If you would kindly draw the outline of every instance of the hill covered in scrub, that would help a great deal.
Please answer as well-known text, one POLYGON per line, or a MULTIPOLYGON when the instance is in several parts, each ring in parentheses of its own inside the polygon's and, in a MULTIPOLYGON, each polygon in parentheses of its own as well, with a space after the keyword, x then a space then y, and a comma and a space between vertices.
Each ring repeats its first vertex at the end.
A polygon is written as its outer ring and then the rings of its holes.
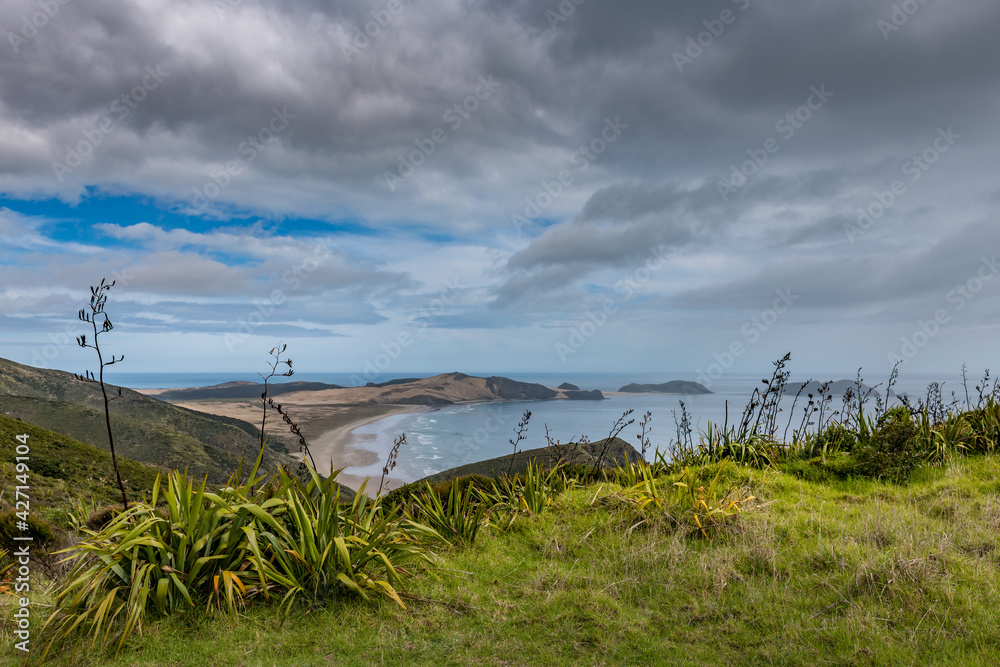
MULTIPOLYGON (((32 510, 50 514, 66 510, 76 501, 93 502, 97 507, 120 504, 121 496, 115 478, 110 453, 92 445, 4 415, 0 416, 0 471, 3 489, 15 479, 15 437, 26 434, 29 451, 29 484, 32 510)), ((119 455, 118 459, 119 469, 130 500, 149 494, 160 469, 119 455)), ((3 496, 11 505, 15 501, 12 493, 3 496)))
MULTIPOLYGON (((121 396, 111 403, 111 419, 117 450, 122 455, 144 463, 189 471, 195 476, 207 476, 211 482, 224 483, 239 465, 241 457, 252 463, 260 450, 255 427, 245 421, 202 413, 181 407, 123 388, 121 396)), ((99 385, 79 380, 69 372, 35 368, 0 359, 0 415, 15 418, 105 450, 109 449, 103 411, 103 399, 99 385)), ((265 465, 296 464, 296 459, 271 445, 265 453, 265 465)))

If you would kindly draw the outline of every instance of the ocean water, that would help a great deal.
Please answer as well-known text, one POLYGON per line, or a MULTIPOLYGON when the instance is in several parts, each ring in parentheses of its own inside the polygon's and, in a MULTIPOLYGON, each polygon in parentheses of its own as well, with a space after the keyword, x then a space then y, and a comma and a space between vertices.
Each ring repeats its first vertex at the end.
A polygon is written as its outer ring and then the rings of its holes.
MULTIPOLYGON (((405 432, 408 444, 401 450, 393 476, 407 482, 460 465, 511 453, 517 425, 526 409, 532 413, 520 450, 546 446, 546 426, 552 439, 564 443, 578 440, 582 434, 594 441, 606 437, 626 410, 634 411, 625 419, 635 419, 619 436, 639 448, 640 421, 647 410, 651 413, 650 445, 664 447, 677 432, 676 421, 681 419, 681 400, 688 411, 695 436, 710 423, 737 425, 754 388, 762 385, 763 374, 727 374, 712 383, 712 394, 683 396, 673 395, 644 395, 612 396, 602 401, 513 401, 424 408, 417 412, 391 416, 353 431, 358 445, 377 452, 383 462, 396 436, 405 432)), ((594 388, 610 393, 629 383, 659 383, 675 380, 694 380, 692 374, 664 373, 561 373, 469 372, 478 376, 500 375, 524 382, 536 382, 553 388, 566 381, 586 390, 594 388)), ((256 374, 170 373, 118 373, 110 380, 134 388, 167 388, 211 385, 236 380, 260 381, 256 374)), ((946 396, 952 391, 964 396, 960 378, 901 374, 894 391, 922 397, 931 381, 943 382, 946 396)), ((297 373, 290 379, 352 386, 358 374, 342 373, 297 373)), ((790 433, 801 420, 802 403, 791 413, 791 397, 785 399, 779 418, 779 433, 791 422, 790 433)), ((347 473, 380 477, 383 463, 367 467, 347 468, 347 473)), ((850 373, 816 379, 841 379, 853 377, 850 373)), ((402 377, 429 377, 431 373, 411 373, 402 377)), ((790 381, 804 381, 810 377, 793 374, 790 381)), ((840 397, 834 397, 833 409, 841 408, 840 397)))
MULTIPOLYGON (((406 433, 408 445, 401 450, 393 476, 409 482, 462 464, 510 454, 516 429, 524 411, 532 411, 525 439, 518 446, 520 450, 546 446, 546 426, 551 439, 563 443, 578 441, 583 434, 593 441, 607 437, 625 411, 633 410, 625 419, 634 421, 619 436, 640 450, 640 422, 647 411, 652 415, 649 427, 650 459, 657 446, 665 450, 670 440, 677 438, 677 424, 682 418, 681 401, 687 410, 695 438, 708 427, 708 423, 738 425, 754 387, 763 386, 762 376, 730 374, 713 383, 711 395, 639 395, 611 396, 603 401, 536 401, 488 403, 441 407, 387 418, 353 431, 366 448, 377 450, 384 460, 396 436, 406 433)), ((778 420, 779 436, 787 429, 789 434, 800 424, 806 399, 802 398, 792 412, 793 395, 787 395, 782 402, 778 420)), ((583 389, 616 390, 625 384, 619 377, 578 376, 567 380, 583 389)), ((902 379, 893 390, 913 396, 923 396, 928 383, 942 379, 915 376, 902 379)), ((351 473, 376 477, 381 474, 382 464, 347 471, 351 473)), ((639 382, 663 382, 684 377, 662 374, 651 379, 639 378, 639 382)), ((833 396, 832 409, 839 410, 842 406, 841 396, 833 396)), ((791 382, 809 379, 792 376, 791 382)), ((960 386, 948 381, 944 388, 960 386)), ((513 378, 528 381, 526 374, 513 378)), ((541 382, 552 387, 562 383, 557 383, 541 382)))

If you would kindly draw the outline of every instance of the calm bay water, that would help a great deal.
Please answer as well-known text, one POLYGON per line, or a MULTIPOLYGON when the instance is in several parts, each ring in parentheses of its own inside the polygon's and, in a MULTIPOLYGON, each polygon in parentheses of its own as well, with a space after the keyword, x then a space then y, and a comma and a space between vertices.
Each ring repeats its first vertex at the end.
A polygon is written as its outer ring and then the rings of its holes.
MULTIPOLYGON (((553 439, 565 443, 585 435, 593 441, 606 437, 623 412, 632 408, 635 421, 619 435, 638 448, 639 422, 646 411, 652 412, 651 444, 663 447, 676 435, 675 417, 680 420, 680 401, 685 402, 696 436, 710 421, 721 425, 727 418, 730 425, 738 424, 744 408, 755 386, 762 386, 763 375, 730 373, 712 383, 712 394, 691 396, 663 395, 612 396, 603 401, 538 401, 485 403, 443 407, 389 417, 353 431, 358 445, 377 452, 383 462, 396 436, 405 432, 409 444, 400 454, 393 476, 408 482, 455 466, 511 453, 512 448, 509 442, 525 409, 532 412, 526 438, 518 448, 527 449, 545 446, 545 426, 553 439)), ((675 380, 693 380, 693 374, 655 373, 614 374, 610 373, 572 374, 471 372, 478 376, 500 375, 524 382, 535 382, 553 388, 567 381, 582 388, 612 392, 629 383, 659 383, 675 380)), ((134 388, 169 388, 212 385, 235 380, 260 381, 256 374, 170 373, 118 373, 110 380, 134 388)), ((962 393, 960 378, 901 374, 895 391, 923 397, 929 381, 945 382, 945 394, 962 393)), ((352 373, 297 373, 290 379, 351 385, 352 373)), ((363 468, 348 468, 347 473, 379 477, 383 463, 363 468)), ((779 431, 783 431, 789 419, 790 397, 779 419, 779 431)), ((792 430, 801 418, 801 403, 792 419, 792 430)), ((404 377, 427 377, 433 374, 413 373, 404 377)), ((834 410, 841 407, 840 397, 834 397, 834 410)), ((791 381, 808 380, 793 374, 791 381)), ((833 379, 852 377, 847 373, 833 379)))

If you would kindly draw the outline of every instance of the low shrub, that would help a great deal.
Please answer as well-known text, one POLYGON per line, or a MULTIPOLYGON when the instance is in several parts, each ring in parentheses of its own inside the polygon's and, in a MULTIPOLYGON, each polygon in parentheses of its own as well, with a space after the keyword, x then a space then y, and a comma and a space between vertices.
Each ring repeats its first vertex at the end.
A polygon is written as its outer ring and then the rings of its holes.
POLYGON ((23 546, 24 542, 13 538, 31 536, 32 552, 44 552, 56 545, 58 539, 57 534, 48 521, 47 521, 34 512, 22 513, 19 518, 17 510, 9 510, 0 514, 0 548, 10 552, 19 547, 23 546))
POLYGON ((920 442, 918 425, 914 421, 909 410, 903 406, 897 406, 887 411, 877 422, 877 428, 855 446, 852 453, 857 463, 855 472, 861 476, 897 483, 902 483, 908 480, 914 469, 923 462, 926 451, 920 442))
POLYGON ((826 483, 846 480, 857 474, 856 469, 857 463, 855 459, 848 454, 842 452, 827 456, 818 456, 811 458, 790 458, 776 467, 782 472, 803 480, 818 483, 826 483))
POLYGON ((486 519, 486 515, 491 503, 485 499, 472 483, 465 485, 451 484, 448 499, 442 499, 429 483, 425 483, 425 493, 413 497, 412 507, 405 510, 405 516, 415 523, 429 527, 444 541, 454 546, 473 543, 479 531, 486 519))
POLYGON ((698 468, 686 468, 678 475, 655 475, 651 467, 640 465, 635 469, 641 480, 616 497, 632 510, 630 520, 634 527, 648 521, 666 521, 669 525, 693 535, 709 538, 747 509, 755 499, 748 488, 731 484, 725 486, 724 474, 728 464, 724 461, 710 481, 703 481, 703 476, 715 465, 698 468))

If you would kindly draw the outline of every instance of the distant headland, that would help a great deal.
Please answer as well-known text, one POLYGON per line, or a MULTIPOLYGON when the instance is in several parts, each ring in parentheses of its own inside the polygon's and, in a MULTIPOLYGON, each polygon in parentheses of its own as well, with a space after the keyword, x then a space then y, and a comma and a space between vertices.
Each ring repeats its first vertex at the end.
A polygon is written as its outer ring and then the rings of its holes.
POLYGON ((639 384, 635 383, 629 384, 619 389, 620 393, 648 393, 671 394, 699 395, 713 393, 698 382, 676 380, 660 384, 639 384))

